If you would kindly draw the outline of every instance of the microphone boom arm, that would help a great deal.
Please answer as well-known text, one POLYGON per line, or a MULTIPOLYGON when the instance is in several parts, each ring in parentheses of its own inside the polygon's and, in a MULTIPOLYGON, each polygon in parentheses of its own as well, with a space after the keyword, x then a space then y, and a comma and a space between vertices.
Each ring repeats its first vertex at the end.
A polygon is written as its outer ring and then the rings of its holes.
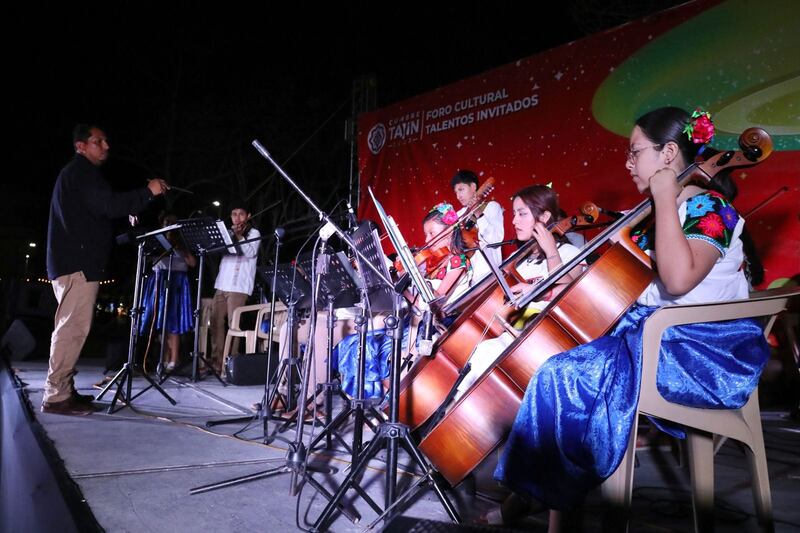
POLYGON ((319 215, 319 219, 332 226, 338 236, 342 239, 367 267, 371 269, 388 287, 393 288, 392 282, 384 276, 382 272, 365 257, 357 248, 349 236, 336 225, 327 214, 320 209, 313 201, 286 173, 257 139, 251 143, 259 153, 272 164, 276 170, 298 193, 315 212, 319 215))

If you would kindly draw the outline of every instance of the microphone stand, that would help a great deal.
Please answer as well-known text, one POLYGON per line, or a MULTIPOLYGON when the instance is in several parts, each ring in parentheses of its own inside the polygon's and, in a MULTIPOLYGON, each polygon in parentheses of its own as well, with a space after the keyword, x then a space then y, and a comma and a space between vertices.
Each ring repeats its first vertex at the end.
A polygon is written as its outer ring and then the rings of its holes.
MULTIPOLYGON (((270 306, 268 343, 267 354, 267 363, 265 371, 265 380, 264 391, 259 412, 249 416, 218 420, 210 420, 205 423, 205 427, 209 428, 218 425, 250 422, 262 417, 265 444, 274 440, 277 436, 270 438, 268 431, 269 421, 272 416, 272 410, 269 391, 270 380, 269 371, 272 366, 275 304, 276 300, 276 289, 279 252, 285 232, 284 228, 279 227, 274 229, 275 245, 275 255, 272 276, 272 291, 270 306)), ((291 322, 294 311, 293 306, 289 305, 289 325, 291 329, 291 322)), ((240 241, 239 244, 263 239, 263 236, 246 241, 240 241)), ((260 323, 255 326, 260 328, 260 323)))
MULTIPOLYGON (((432 485, 445 510, 454 522, 461 522, 457 512, 433 476, 434 471, 422 454, 411 437, 409 428, 399 422, 400 369, 402 346, 402 315, 402 295, 394 291, 394 285, 358 248, 349 236, 331 221, 330 217, 321 210, 283 170, 259 142, 255 140, 251 143, 274 167, 277 171, 305 200, 319 215, 321 220, 325 220, 360 260, 360 264, 365 265, 393 292, 393 314, 386 318, 385 325, 392 335, 392 354, 390 408, 389 422, 380 424, 378 433, 359 456, 357 461, 313 526, 312 531, 323 531, 334 510, 342 508, 341 499, 350 487, 362 493, 354 482, 368 464, 384 447, 387 451, 387 465, 385 485, 385 509, 382 516, 394 514, 395 509, 398 456, 399 446, 403 447, 417 464, 425 471, 425 477, 432 485)), ((294 449, 290 448, 285 469, 291 470, 293 483, 299 473, 309 480, 313 479, 305 469, 295 467, 302 460, 305 464, 305 448, 302 443, 303 409, 297 409, 298 417, 294 449)), ((313 358, 307 357, 301 390, 306 390, 313 358)), ((316 292, 312 301, 311 332, 316 330, 316 292)), ((320 274, 317 272, 316 280, 318 289, 320 274)), ((315 486, 328 494, 317 482, 315 486)), ((294 496, 294 485, 289 489, 294 496)))
MULTIPOLYGON (((284 465, 274 468, 220 482, 194 488, 189 491, 191 495, 198 494, 259 479, 286 473, 290 474, 290 481, 289 494, 295 497, 299 492, 298 477, 308 483, 329 501, 333 498, 325 487, 312 477, 309 472, 318 471, 330 474, 335 472, 335 469, 308 465, 307 451, 302 439, 304 426, 305 412, 304 404, 300 404, 295 416, 297 417, 295 439, 289 443, 284 465)), ((309 380, 314 354, 314 342, 309 342, 307 348, 301 382, 301 391, 306 391, 309 380)), ((317 269, 314 286, 315 290, 312 299, 312 310, 310 318, 310 334, 313 338, 316 325, 316 303, 322 272, 317 269)), ((349 509, 337 501, 334 506, 352 522, 356 523, 361 519, 357 511, 349 509)), ((322 255, 328 239, 324 239, 321 248, 322 255)))

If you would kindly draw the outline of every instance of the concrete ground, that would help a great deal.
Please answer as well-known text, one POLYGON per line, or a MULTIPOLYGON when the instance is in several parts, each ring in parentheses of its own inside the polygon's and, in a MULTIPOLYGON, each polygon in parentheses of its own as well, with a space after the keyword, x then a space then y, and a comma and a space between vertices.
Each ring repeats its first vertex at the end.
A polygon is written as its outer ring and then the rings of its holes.
MULTIPOLYGON (((261 421, 205 427, 206 421, 252 414, 250 406, 261 399, 264 387, 224 387, 212 377, 193 384, 187 377, 177 377, 164 382, 165 389, 178 403, 173 406, 153 388, 113 415, 103 411, 84 417, 36 414, 74 481, 78 484, 98 523, 108 532, 258 531, 283 532, 310 528, 327 503, 311 485, 305 483, 297 496, 289 494, 291 474, 284 473, 191 496, 193 488, 286 465, 287 443, 296 436, 293 426, 269 444, 263 444, 264 429, 261 421)), ((688 472, 668 446, 639 451, 631 523, 631 531, 660 532, 692 530, 692 522, 688 472)), ((770 473, 776 531, 800 531, 800 425, 787 419, 785 411, 762 412, 770 473)), ((758 531, 745 455, 736 444, 726 443, 715 458, 717 531, 758 531)), ((502 497, 502 491, 486 478, 446 492, 465 522, 471 522, 497 505, 486 496, 502 497)), ((333 450, 310 453, 310 463, 328 468, 328 472, 312 474, 315 481, 334 493, 350 467, 350 456, 340 444, 333 450)), ((349 491, 343 501, 355 508, 362 518, 356 525, 339 513, 329 525, 330 532, 363 531, 378 515, 355 491, 349 491)), ((31 404, 40 405, 47 361, 14 362, 18 377, 26 383, 31 404)), ((418 493, 403 515, 447 522, 448 516, 432 489, 418 493)), ((359 485, 382 507, 385 475, 385 452, 370 463, 359 485)), ((103 376, 100 361, 84 359, 75 380, 81 393, 98 393, 91 386, 103 376)), ((586 531, 599 530, 600 505, 597 494, 590 495, 581 516, 586 531)), ((522 530, 544 530, 548 514, 540 509, 515 526, 522 530)), ((400 487, 419 480, 405 453, 401 453, 400 487)), ((348 444, 352 438, 352 424, 348 424, 343 437, 348 444)), ((141 389, 146 381, 136 377, 133 389, 141 389)), ((306 444, 313 430, 306 424, 306 444)), ((107 406, 112 396, 107 395, 101 405, 107 406)), ((268 430, 278 429, 278 423, 271 422, 268 430)), ((363 439, 369 440, 373 434, 367 430, 363 439)))

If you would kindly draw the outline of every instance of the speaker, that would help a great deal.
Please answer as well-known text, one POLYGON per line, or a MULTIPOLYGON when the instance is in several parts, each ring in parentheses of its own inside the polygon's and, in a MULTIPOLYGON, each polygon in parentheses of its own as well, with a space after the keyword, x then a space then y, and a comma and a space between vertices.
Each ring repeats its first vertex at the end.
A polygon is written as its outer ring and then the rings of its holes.
POLYGON ((49 358, 50 339, 53 327, 52 318, 48 319, 33 317, 23 317, 14 319, 0 341, 0 348, 9 354, 12 360, 21 360, 31 358, 49 358))
MULTIPOLYGON (((268 354, 259 352, 259 353, 233 355, 228 358, 226 362, 225 372, 228 383, 241 386, 252 385, 261 385, 265 384, 268 354)), ((278 350, 273 348, 273 360, 270 369, 270 376, 273 375, 278 365, 278 350)))
POLYGON ((36 347, 36 340, 21 319, 15 319, 8 329, 0 342, 0 349, 7 350, 12 360, 20 360, 24 359, 33 352, 36 347))

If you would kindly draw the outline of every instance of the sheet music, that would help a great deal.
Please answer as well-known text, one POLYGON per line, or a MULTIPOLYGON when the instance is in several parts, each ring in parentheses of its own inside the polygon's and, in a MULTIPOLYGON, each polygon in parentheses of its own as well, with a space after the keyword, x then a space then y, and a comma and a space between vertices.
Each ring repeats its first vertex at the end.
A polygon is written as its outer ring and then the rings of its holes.
POLYGON ((371 187, 368 187, 368 191, 375 205, 389 237, 398 254, 398 258, 401 262, 405 270, 410 276, 413 284, 419 293, 425 303, 429 304, 436 299, 432 289, 422 276, 417 267, 414 258, 399 229, 391 216, 388 216, 382 206, 375 197, 371 187))
POLYGON ((225 244, 229 246, 226 249, 227 253, 234 255, 240 255, 241 251, 237 245, 237 244, 233 242, 230 231, 222 220, 216 220, 215 223, 225 244))

